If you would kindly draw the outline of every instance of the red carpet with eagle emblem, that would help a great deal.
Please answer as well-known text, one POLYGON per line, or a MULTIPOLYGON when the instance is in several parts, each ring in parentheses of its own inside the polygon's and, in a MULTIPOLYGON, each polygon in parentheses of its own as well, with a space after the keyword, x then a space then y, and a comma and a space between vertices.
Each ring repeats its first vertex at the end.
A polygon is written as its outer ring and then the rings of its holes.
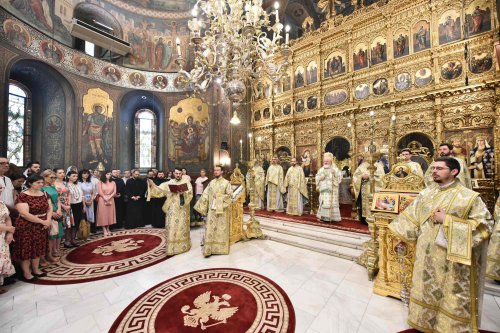
POLYGON ((159 284, 145 292, 131 303, 119 316, 111 327, 110 332, 154 332, 158 333, 199 332, 213 333, 217 332, 246 333, 292 333, 295 329, 295 314, 290 300, 286 294, 277 284, 265 277, 249 271, 224 268, 217 268, 191 272, 173 278, 159 284))

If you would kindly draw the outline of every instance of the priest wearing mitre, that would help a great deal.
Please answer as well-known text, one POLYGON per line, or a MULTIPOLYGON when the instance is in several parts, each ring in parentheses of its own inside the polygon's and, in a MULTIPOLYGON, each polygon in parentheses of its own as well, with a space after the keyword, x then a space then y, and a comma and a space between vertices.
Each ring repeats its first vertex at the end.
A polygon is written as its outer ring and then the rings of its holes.
POLYGON ((223 178, 223 168, 219 165, 214 166, 214 178, 204 190, 202 195, 193 208, 203 215, 207 216, 205 227, 205 232, 203 244, 203 255, 207 257, 213 254, 229 254, 230 236, 230 224, 231 212, 232 190, 231 185, 229 181, 223 178))
MULTIPOLYGON (((370 194, 370 169, 369 171, 370 164, 368 160, 369 153, 364 153, 362 162, 353 174, 353 186, 355 197, 355 201, 359 218, 362 223, 366 223, 366 218, 370 212, 370 207, 368 197, 369 192, 370 194)), ((375 162, 374 179, 374 191, 376 192, 384 188, 383 178, 385 174, 383 164, 379 161, 375 162)))
POLYGON ((316 216, 322 221, 329 222, 336 222, 341 221, 341 218, 339 206, 339 186, 342 179, 342 174, 334 162, 334 157, 332 153, 326 152, 323 157, 323 167, 318 172, 315 177, 316 185, 319 195, 319 208, 316 216))
POLYGON ((148 179, 148 201, 152 198, 158 198, 165 197, 167 198, 162 208, 166 215, 165 219, 167 256, 170 256, 189 251, 191 247, 190 234, 190 204, 193 194, 191 183, 183 177, 182 168, 175 168, 174 174, 174 178, 167 182, 163 183, 158 186, 150 179, 148 179))
POLYGON ((283 212, 284 210, 283 198, 282 195, 284 191, 283 184, 284 178, 284 174, 282 166, 278 163, 279 161, 277 156, 273 156, 271 164, 268 169, 267 172, 265 184, 267 187, 267 211, 272 211, 283 212))
POLYGON ((284 186, 287 190, 287 204, 286 213, 289 215, 296 215, 301 216, 303 212, 304 201, 308 199, 307 182, 302 168, 297 162, 297 158, 291 158, 291 167, 287 171, 284 182, 284 186))
POLYGON ((422 332, 478 332, 482 294, 482 283, 484 279, 485 248, 493 226, 493 218, 478 193, 464 187, 456 178, 460 171, 460 163, 452 157, 440 157, 434 161, 434 168, 432 172, 434 184, 422 190, 413 202, 395 219, 389 225, 389 229, 406 243, 415 243, 415 262, 413 268, 411 295, 407 322, 412 327, 422 332))

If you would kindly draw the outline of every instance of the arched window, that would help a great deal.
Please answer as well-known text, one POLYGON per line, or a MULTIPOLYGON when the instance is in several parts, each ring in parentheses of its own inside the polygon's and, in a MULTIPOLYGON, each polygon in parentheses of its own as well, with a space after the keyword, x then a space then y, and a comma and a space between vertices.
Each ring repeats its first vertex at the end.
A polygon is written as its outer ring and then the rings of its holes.
POLYGON ((10 162, 18 166, 21 166, 25 165, 25 160, 29 152, 29 142, 26 140, 28 136, 26 125, 29 123, 29 119, 31 115, 28 108, 29 102, 29 97, 27 91, 14 83, 9 83, 9 89, 8 110, 7 157, 10 161, 10 162))
POLYGON ((135 119, 135 167, 141 169, 156 168, 156 151, 157 121, 155 113, 148 109, 141 109, 136 112, 135 119))

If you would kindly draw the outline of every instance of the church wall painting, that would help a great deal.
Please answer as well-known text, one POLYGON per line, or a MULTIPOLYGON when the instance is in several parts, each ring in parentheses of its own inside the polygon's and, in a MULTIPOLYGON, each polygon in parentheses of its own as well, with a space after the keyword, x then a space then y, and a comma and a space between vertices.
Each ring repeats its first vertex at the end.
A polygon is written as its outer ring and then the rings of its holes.
POLYGON ((432 82, 433 78, 431 69, 426 67, 420 69, 416 71, 415 76, 415 84, 420 87, 426 86, 427 85, 432 82))
POLYGON ((362 100, 367 98, 369 95, 369 85, 367 84, 358 84, 360 85, 356 86, 354 93, 354 97, 358 100, 362 100))
POLYGON ((64 58, 64 54, 62 50, 55 44, 52 41, 48 40, 43 40, 40 44, 40 53, 45 59, 50 60, 56 63, 60 63, 62 62, 64 58))
POLYGON ((299 88, 304 86, 305 83, 304 78, 304 68, 301 66, 300 66, 296 68, 295 73, 295 88, 299 88))
POLYGON ((388 84, 388 80, 385 78, 380 78, 375 81, 374 81, 372 89, 373 89, 373 94, 379 96, 384 95, 389 91, 388 84))
POLYGON ((395 79, 395 89, 398 91, 402 91, 406 90, 410 88, 412 83, 411 75, 408 73, 404 72, 399 74, 398 74, 395 79))
POLYGON ((494 177, 494 160, 493 131, 490 127, 483 129, 477 129, 454 131, 446 131, 444 135, 445 137, 445 141, 453 145, 453 152, 455 156, 464 160, 469 167, 471 177, 475 179, 490 178, 494 177))
POLYGON ((114 66, 107 66, 102 69, 102 73, 106 79, 107 80, 110 82, 115 83, 121 80, 122 75, 118 68, 114 66))
POLYGON ((452 9, 444 12, 441 16, 438 23, 439 44, 441 45, 455 41, 461 39, 461 26, 460 13, 456 10, 452 9))
POLYGON ((394 58, 398 58, 409 54, 409 35, 407 30, 405 29, 400 29, 395 32, 393 39, 393 52, 394 58))
POLYGON ((477 54, 473 54, 470 61, 469 65, 469 69, 472 73, 477 74, 483 73, 488 71, 492 68, 493 62, 493 60, 491 54, 484 52, 483 53, 477 54))
POLYGON ((190 165, 199 168, 203 167, 207 168, 208 164, 210 145, 210 124, 208 110, 208 105, 198 98, 188 98, 181 101, 170 109, 168 136, 168 153, 169 167, 176 165, 183 165, 187 167, 190 165))
POLYGON ((446 80, 452 80, 457 78, 461 75, 463 70, 461 62, 453 60, 448 62, 444 64, 443 65, 441 69, 441 77, 446 80))
POLYGON ((83 96, 83 127, 82 154, 81 159, 84 167, 93 169, 98 168, 102 168, 106 169, 110 167, 112 163, 113 149, 113 133, 114 111, 114 105, 107 92, 98 88, 88 90, 87 94, 83 96))
POLYGON ((309 96, 307 100, 307 108, 310 110, 312 110, 316 108, 317 106, 317 102, 318 98, 315 96, 309 96))
POLYGON ((314 61, 313 61, 309 63, 307 67, 307 84, 312 84, 317 82, 318 78, 318 67, 316 62, 314 61))
POLYGON ((162 75, 157 75, 153 78, 152 82, 153 86, 157 88, 158 89, 164 89, 167 87, 168 81, 166 77, 162 75))
POLYGON ((285 104, 285 106, 283 108, 283 113, 285 116, 291 114, 292 109, 291 104, 285 104))
POLYGON ((431 44, 430 31, 431 31, 429 22, 425 20, 421 20, 414 24, 412 31, 413 41, 413 52, 417 52, 431 48, 431 44))
POLYGON ((73 60, 73 64, 75 69, 82 74, 87 75, 91 74, 94 70, 94 66, 93 63, 86 58, 79 55, 74 55, 73 60))
POLYGON ((368 67, 368 48, 366 44, 364 43, 360 43, 355 46, 354 51, 353 58, 354 70, 357 70, 362 69, 368 67))
POLYGON ((5 32, 6 36, 14 45, 19 48, 28 47, 31 45, 31 37, 28 31, 24 27, 14 20, 10 19, 6 19, 3 24, 3 28, 5 32))
POLYGON ((331 77, 335 75, 342 74, 346 72, 346 59, 344 53, 339 51, 335 51, 330 54, 324 62, 324 79, 331 77))
POLYGON ((296 146, 296 159, 301 165, 304 171, 306 177, 317 172, 318 168, 317 163, 318 154, 316 145, 302 145, 300 146, 296 146))
POLYGON ((387 40, 383 37, 379 36, 372 41, 371 46, 370 52, 371 58, 371 65, 376 65, 387 61, 387 40))
POLYGON ((343 89, 338 89, 329 92, 324 95, 324 101, 325 105, 330 106, 334 106, 339 105, 343 103, 347 100, 348 96, 347 90, 343 89))
POLYGON ((145 83, 145 78, 143 74, 138 72, 133 72, 135 73, 130 73, 128 77, 129 80, 132 85, 138 87, 143 86, 145 83))
POLYGON ((487 31, 491 30, 491 5, 490 1, 484 0, 480 0, 478 1, 474 1, 467 9, 465 13, 465 32, 467 37, 473 36, 481 33, 487 31))
POLYGON ((298 99, 295 104, 295 109, 296 113, 301 113, 305 111, 304 100, 302 99, 298 99))

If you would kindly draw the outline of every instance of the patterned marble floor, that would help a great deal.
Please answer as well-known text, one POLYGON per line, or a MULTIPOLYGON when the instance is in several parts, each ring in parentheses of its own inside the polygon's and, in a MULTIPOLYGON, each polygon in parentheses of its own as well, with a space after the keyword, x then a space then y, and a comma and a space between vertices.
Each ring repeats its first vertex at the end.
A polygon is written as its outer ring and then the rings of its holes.
MULTIPOLYGON (((386 297, 376 296, 372 292, 373 283, 367 280, 365 269, 353 262, 271 241, 256 240, 234 245, 229 256, 216 256, 206 259, 201 254, 200 246, 201 230, 192 230, 193 247, 189 253, 182 254, 143 270, 113 278, 89 283, 55 286, 34 285, 18 282, 0 297, 0 332, 20 332, 24 333, 61 332, 107 332, 114 320, 125 307, 141 293, 158 283, 174 276, 194 270, 218 267, 231 267, 249 270, 268 276, 281 286, 292 299, 297 319, 296 333, 396 332, 406 328, 406 310, 400 301, 386 297)), ((482 324, 483 329, 500 332, 500 299, 486 295, 484 302, 482 324)))

